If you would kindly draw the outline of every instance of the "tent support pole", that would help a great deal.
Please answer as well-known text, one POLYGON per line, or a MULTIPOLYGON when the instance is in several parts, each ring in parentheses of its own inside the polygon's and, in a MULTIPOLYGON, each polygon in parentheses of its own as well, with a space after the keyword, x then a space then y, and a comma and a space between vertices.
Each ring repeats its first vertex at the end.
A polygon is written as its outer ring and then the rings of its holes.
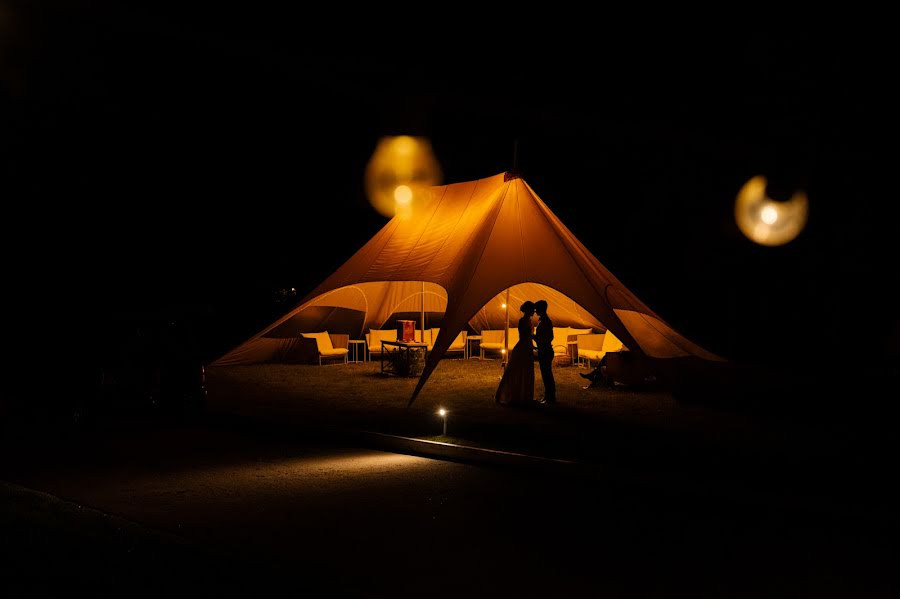
POLYGON ((422 284, 421 307, 421 335, 420 339, 422 343, 427 343, 425 340, 425 282, 423 279, 422 284))
POLYGON ((508 361, 509 349, 508 345, 509 337, 509 288, 507 288, 506 293, 505 303, 506 311, 506 328, 504 332, 504 358, 502 363, 504 368, 508 361))

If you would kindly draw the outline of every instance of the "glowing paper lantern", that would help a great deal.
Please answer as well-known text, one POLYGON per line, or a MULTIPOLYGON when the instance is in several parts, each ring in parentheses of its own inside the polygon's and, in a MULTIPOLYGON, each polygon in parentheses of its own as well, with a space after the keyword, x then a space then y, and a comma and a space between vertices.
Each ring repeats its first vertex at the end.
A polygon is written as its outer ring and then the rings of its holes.
POLYGON ((430 187, 439 184, 441 179, 441 170, 430 143, 426 138, 406 136, 381 137, 367 166, 365 176, 366 191, 370 202, 379 213, 389 217, 397 215, 407 218, 413 214, 417 208, 430 200, 430 187))
POLYGON ((782 245, 791 241, 800 233, 806 224, 808 213, 808 199, 803 191, 795 191, 789 201, 783 202, 771 199, 766 194, 767 180, 761 176, 755 176, 745 183, 737 195, 735 206, 735 219, 741 231, 751 240, 761 245, 772 246, 782 245))

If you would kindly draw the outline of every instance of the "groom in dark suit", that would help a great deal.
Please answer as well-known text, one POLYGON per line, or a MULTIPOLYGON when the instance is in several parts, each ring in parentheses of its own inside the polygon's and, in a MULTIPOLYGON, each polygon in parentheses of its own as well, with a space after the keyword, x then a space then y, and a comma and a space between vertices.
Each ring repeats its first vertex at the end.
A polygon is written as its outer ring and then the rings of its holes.
POLYGON ((545 390, 544 397, 538 402, 551 404, 556 403, 556 387, 552 369, 554 354, 552 343, 553 339, 553 323, 547 314, 548 303, 544 300, 535 301, 535 311, 540 318, 534 337, 537 345, 538 361, 545 390))

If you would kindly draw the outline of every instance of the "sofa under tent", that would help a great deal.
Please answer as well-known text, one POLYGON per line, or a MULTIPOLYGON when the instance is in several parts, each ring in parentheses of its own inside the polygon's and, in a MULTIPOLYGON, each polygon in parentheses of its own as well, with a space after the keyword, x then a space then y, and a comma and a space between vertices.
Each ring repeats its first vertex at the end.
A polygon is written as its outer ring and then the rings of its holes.
POLYGON ((445 353, 463 330, 502 329, 506 327, 506 310, 501 307, 509 291, 510 321, 515 326, 521 301, 547 299, 555 325, 610 333, 635 355, 658 363, 723 360, 680 335, 629 291, 580 243, 520 176, 506 173, 480 180, 431 188, 433 198, 409 218, 394 217, 367 243, 287 314, 213 363, 219 365, 285 361, 305 343, 301 333, 337 329, 339 321, 358 340, 370 329, 380 329, 396 312, 440 314, 440 329, 411 398, 412 403, 445 353))

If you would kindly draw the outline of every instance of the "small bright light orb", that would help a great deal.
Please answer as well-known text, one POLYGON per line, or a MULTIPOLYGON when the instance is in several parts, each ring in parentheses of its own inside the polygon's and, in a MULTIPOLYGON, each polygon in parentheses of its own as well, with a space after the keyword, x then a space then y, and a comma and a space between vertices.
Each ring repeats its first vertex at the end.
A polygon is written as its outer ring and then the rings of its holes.
POLYGON ((742 233, 756 243, 768 246, 776 246, 785 244, 796 238, 806 225, 808 214, 808 199, 803 191, 795 191, 789 201, 782 202, 771 199, 766 194, 767 180, 761 176, 755 176, 742 186, 735 201, 735 219, 742 233))
POLYGON ((504 354, 508 353, 507 352, 507 351, 504 347, 502 350, 501 348, 501 353, 504 354))
POLYGON ((447 412, 444 408, 440 408, 438 412, 439 415, 443 417, 444 416, 448 413, 447 412))
POLYGON ((507 306, 506 302, 505 304, 504 302, 501 306, 502 309, 505 309, 507 306))
POLYGON ((409 218, 422 206, 428 203, 431 198, 430 188, 440 183, 441 169, 427 138, 407 136, 381 137, 366 168, 365 177, 366 191, 370 202, 379 213, 389 217, 409 218))
POLYGON ((395 201, 399 204, 408 205, 412 201, 413 195, 412 189, 406 185, 399 185, 394 191, 394 195, 395 201))

